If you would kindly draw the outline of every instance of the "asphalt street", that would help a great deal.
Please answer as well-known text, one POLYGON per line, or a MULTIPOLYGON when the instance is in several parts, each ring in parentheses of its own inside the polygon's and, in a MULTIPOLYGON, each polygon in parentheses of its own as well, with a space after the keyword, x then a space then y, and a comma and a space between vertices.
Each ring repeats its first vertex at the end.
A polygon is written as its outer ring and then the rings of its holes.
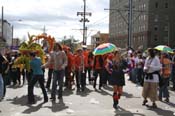
MULTIPOLYGON (((32 105, 27 104, 27 84, 23 86, 17 86, 13 87, 11 86, 7 87, 7 93, 5 98, 0 103, 0 116, 171 116, 175 115, 175 92, 171 91, 170 92, 170 101, 169 103, 157 101, 158 108, 154 109, 150 107, 152 105, 150 101, 149 102, 147 106, 142 106, 142 103, 143 99, 141 95, 142 91, 142 87, 132 83, 132 82, 128 81, 126 76, 126 84, 124 87, 124 91, 119 103, 119 109, 117 110, 113 109, 112 104, 112 87, 110 86, 105 87, 100 90, 97 89, 96 92, 93 88, 92 85, 87 84, 87 88, 86 88, 85 92, 81 92, 77 93, 75 86, 73 90, 69 90, 64 88, 64 93, 62 102, 57 99, 55 103, 54 103, 49 100, 49 102, 45 103, 43 103, 43 97, 41 89, 37 86, 35 87, 34 92, 36 96, 37 103, 32 105)), ((50 98, 50 93, 48 90, 48 95, 50 98)))

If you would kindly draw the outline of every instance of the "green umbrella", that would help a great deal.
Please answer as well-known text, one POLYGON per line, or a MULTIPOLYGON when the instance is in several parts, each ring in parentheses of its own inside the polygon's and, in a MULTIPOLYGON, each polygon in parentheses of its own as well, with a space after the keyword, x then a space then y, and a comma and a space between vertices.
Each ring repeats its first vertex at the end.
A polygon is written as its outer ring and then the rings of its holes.
POLYGON ((95 48, 95 50, 93 52, 94 55, 102 55, 115 51, 117 48, 114 44, 110 43, 104 43, 102 44, 101 44, 95 48))
POLYGON ((169 47, 165 45, 159 45, 155 47, 155 49, 163 52, 169 53, 173 53, 173 49, 172 49, 169 47))

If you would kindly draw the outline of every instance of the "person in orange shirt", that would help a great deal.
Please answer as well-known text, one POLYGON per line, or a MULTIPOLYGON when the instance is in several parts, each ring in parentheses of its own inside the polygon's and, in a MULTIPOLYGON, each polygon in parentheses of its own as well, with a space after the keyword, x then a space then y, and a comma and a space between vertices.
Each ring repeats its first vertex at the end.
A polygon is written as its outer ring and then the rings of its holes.
POLYGON ((65 86, 69 88, 70 90, 72 87, 73 81, 73 77, 71 75, 73 67, 73 63, 74 57, 72 53, 70 48, 67 48, 67 50, 65 52, 67 56, 68 60, 68 64, 65 71, 65 75, 66 79, 65 82, 65 86))
POLYGON ((92 84, 93 79, 92 75, 93 77, 92 72, 94 60, 94 57, 92 53, 93 52, 89 52, 87 60, 87 68, 88 69, 84 70, 88 72, 88 76, 89 84, 92 84))
POLYGON ((159 93, 159 100, 162 101, 162 100, 163 95, 166 99, 164 100, 167 102, 169 102, 169 91, 168 93, 169 80, 171 72, 171 62, 169 58, 168 59, 168 54, 166 53, 162 53, 161 58, 161 60, 160 60, 162 64, 161 76, 161 80, 158 80, 162 82, 162 85, 160 86, 159 93))
POLYGON ((85 66, 84 68, 85 63, 85 59, 83 54, 83 50, 82 49, 78 49, 77 51, 77 55, 75 57, 74 62, 75 68, 76 80, 77 92, 81 91, 79 90, 84 91, 85 87, 85 70, 84 72, 85 66), (81 88, 80 86, 81 84, 81 88))
POLYGON ((88 58, 89 50, 88 52, 87 48, 83 48, 83 52, 85 63, 84 65, 85 69, 85 84, 86 86, 86 81, 87 75, 86 77, 87 72, 89 75, 88 66, 88 58))
POLYGON ((103 59, 101 55, 97 55, 96 57, 95 55, 93 68, 94 70, 94 78, 95 76, 93 88, 96 89, 96 82, 99 75, 100 80, 99 78, 99 88, 101 91, 102 83, 102 77, 103 65, 104 67, 103 62, 104 64, 103 59))

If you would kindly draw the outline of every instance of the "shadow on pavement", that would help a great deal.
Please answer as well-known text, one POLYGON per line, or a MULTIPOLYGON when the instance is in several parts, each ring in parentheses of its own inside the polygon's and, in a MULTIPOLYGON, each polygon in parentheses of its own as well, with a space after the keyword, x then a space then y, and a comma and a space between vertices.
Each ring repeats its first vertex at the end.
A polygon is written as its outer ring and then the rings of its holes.
POLYGON ((102 89, 100 90, 95 90, 96 92, 101 94, 102 95, 107 95, 112 96, 112 94, 102 89))
POLYGON ((115 110, 115 113, 117 113, 113 116, 147 116, 143 114, 142 114, 138 112, 139 113, 133 113, 124 109, 120 107, 117 107, 119 108, 115 110))
POLYGON ((36 106, 28 106, 30 107, 22 112, 22 113, 27 114, 29 114, 33 112, 39 111, 40 107, 41 108, 44 103, 41 103, 36 106))
MULTIPOLYGON (((7 101, 11 101, 12 104, 24 106, 29 105, 27 104, 28 98, 28 96, 26 95, 24 95, 20 97, 16 97, 12 99, 7 99, 7 101)), ((35 98, 36 102, 41 100, 42 98, 39 96, 35 96, 35 98)))
POLYGON ((23 85, 10 85, 6 86, 6 88, 18 89, 23 87, 23 85))
POLYGON ((164 101, 162 102, 170 106, 175 108, 175 104, 171 102, 168 102, 164 101))
POLYGON ((125 96, 127 98, 140 98, 142 97, 137 97, 132 94, 126 93, 128 92, 124 92, 123 91, 122 96, 125 96))
POLYGON ((91 90, 88 88, 86 86, 84 91, 78 91, 77 90, 76 95, 80 95, 81 97, 85 97, 90 94, 93 90, 91 90))
POLYGON ((46 106, 43 108, 47 108, 51 109, 52 112, 58 112, 66 109, 70 107, 66 106, 63 100, 60 100, 59 103, 53 102, 52 101, 52 106, 46 106))
POLYGON ((73 91, 76 89, 71 89, 65 88, 63 91, 63 96, 68 96, 73 94, 73 91))
POLYGON ((108 85, 104 87, 103 88, 110 91, 113 91, 113 87, 109 85, 108 85))
POLYGON ((166 116, 173 116, 174 114, 175 113, 169 110, 162 109, 158 107, 159 108, 151 108, 150 106, 146 106, 149 108, 147 109, 153 111, 157 113, 157 115, 166 116))

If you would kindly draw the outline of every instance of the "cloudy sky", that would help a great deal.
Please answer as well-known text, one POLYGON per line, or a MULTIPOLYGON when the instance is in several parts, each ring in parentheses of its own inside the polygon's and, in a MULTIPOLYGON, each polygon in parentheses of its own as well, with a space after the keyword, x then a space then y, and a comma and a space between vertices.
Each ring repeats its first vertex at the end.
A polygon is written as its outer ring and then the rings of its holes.
MULTIPOLYGON (((14 27, 14 37, 24 38, 27 34, 28 31, 31 34, 39 34, 43 32, 44 25, 46 28, 46 32, 50 35, 55 37, 56 38, 62 38, 65 36, 70 37, 68 36, 73 36, 77 39, 81 40, 82 42, 82 32, 78 29, 82 29, 83 25, 79 20, 81 19, 81 16, 77 16, 77 11, 82 12, 83 10, 83 0, 0 0, 2 5, 4 6, 4 19, 8 20, 14 27)), ((86 24, 88 28, 88 32, 87 33, 88 37, 98 31, 103 32, 108 32, 109 15, 109 11, 104 10, 104 8, 109 8, 109 0, 86 0, 87 8, 87 12, 92 12, 92 16, 87 18, 91 21, 90 22, 86 24)))

